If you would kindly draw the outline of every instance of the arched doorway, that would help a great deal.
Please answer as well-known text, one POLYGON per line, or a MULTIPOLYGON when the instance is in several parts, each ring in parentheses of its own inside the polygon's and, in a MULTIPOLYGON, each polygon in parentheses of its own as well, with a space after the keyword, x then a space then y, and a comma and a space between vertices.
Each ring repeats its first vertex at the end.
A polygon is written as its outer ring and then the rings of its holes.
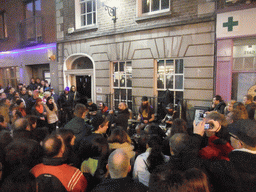
POLYGON ((94 62, 91 57, 85 54, 73 54, 66 59, 64 63, 63 73, 64 75, 64 87, 68 86, 69 88, 73 85, 75 85, 77 89, 77 90, 80 94, 81 95, 87 98, 92 98, 90 99, 95 100, 95 66, 94 62))

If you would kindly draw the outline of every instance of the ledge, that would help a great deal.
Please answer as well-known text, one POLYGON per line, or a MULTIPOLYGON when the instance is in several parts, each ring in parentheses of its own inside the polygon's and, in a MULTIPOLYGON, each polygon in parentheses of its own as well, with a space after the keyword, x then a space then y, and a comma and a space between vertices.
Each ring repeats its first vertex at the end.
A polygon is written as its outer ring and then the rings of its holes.
POLYGON ((171 16, 172 12, 169 11, 167 12, 155 14, 152 14, 144 16, 139 16, 135 18, 136 23, 137 22, 149 20, 162 17, 171 16))
POLYGON ((77 29, 73 32, 72 33, 68 33, 68 35, 76 34, 77 33, 89 31, 94 30, 96 30, 100 27, 98 25, 94 25, 92 26, 85 27, 78 29, 77 29))

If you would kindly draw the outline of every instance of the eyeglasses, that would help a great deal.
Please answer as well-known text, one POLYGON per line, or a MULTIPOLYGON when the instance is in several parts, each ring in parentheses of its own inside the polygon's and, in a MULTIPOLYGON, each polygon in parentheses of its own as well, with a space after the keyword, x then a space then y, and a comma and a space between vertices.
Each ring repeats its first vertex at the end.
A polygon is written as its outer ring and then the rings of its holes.
POLYGON ((230 137, 232 137, 237 140, 241 140, 239 138, 231 133, 229 133, 230 137))

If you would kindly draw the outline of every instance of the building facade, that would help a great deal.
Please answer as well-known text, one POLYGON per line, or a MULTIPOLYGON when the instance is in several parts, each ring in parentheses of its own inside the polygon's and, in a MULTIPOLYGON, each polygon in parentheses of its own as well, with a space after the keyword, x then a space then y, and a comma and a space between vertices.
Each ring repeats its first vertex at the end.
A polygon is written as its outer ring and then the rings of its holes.
POLYGON ((139 107, 141 96, 158 97, 166 91, 170 89, 174 104, 178 100, 186 100, 188 108, 195 106, 210 106, 214 91, 214 65, 215 21, 215 2, 207 0, 160 0, 154 1, 136 0, 82 0, 56 0, 57 39, 59 70, 59 90, 67 86, 76 85, 78 89, 83 89, 85 95, 97 103, 106 101, 106 95, 113 94, 112 105, 117 107, 115 101, 120 100, 126 101, 128 105, 135 104, 139 107))
POLYGON ((55 2, 51 0, 0 0, 0 73, 2 74, 0 78, 0 83, 3 87, 10 86, 16 87, 18 83, 24 83, 28 85, 32 77, 48 80, 51 86, 58 88, 58 79, 56 75, 58 74, 58 65, 56 61, 56 19, 55 2))
POLYGON ((249 94, 256 98, 256 0, 238 1, 231 1, 225 0, 223 4, 219 4, 216 23, 217 29, 216 33, 217 41, 217 49, 216 92, 217 93, 223 96, 226 101, 233 99, 241 102, 244 95, 249 94))

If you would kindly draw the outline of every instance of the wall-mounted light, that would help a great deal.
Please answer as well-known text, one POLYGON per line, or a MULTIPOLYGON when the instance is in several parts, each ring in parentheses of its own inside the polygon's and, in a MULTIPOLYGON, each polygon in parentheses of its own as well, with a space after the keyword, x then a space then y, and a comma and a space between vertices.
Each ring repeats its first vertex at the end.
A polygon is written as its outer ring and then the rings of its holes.
POLYGON ((116 10, 117 8, 115 6, 113 7, 108 6, 103 3, 102 4, 104 8, 105 6, 105 10, 107 10, 109 15, 111 16, 114 23, 115 23, 117 19, 116 14, 116 10))

